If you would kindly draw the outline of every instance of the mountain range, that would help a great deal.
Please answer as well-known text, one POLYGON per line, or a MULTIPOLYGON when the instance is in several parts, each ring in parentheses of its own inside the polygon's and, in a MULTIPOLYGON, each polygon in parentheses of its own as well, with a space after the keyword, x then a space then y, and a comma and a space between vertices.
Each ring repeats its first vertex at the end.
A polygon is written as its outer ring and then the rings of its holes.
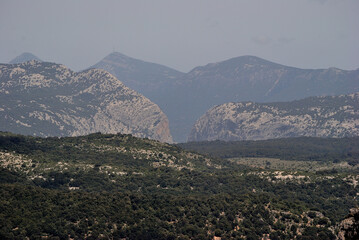
POLYGON ((228 60, 197 67, 187 73, 182 73, 161 65, 146 62, 131 58, 119 53, 112 53, 94 66, 111 72, 123 82, 152 100, 165 112, 169 119, 171 132, 176 142, 185 142, 196 120, 210 108, 217 105, 229 102, 250 101, 262 102, 285 101, 290 101, 312 96, 333 95, 347 94, 359 91, 359 69, 350 71, 335 68, 321 69, 301 69, 282 65, 252 56, 245 56, 233 58, 228 60))
POLYGON ((172 138, 169 130, 167 117, 158 106, 142 95, 127 87, 110 73, 100 69, 92 69, 76 73, 62 65, 32 60, 24 63, 0 65, 0 131, 8 131, 30 135, 41 136, 77 136, 95 132, 112 133, 120 132, 140 137, 146 137, 166 142, 172 142, 172 138))
POLYGON ((319 137, 346 137, 359 136, 359 93, 337 96, 317 97, 312 97, 290 102, 260 103, 249 102, 227 103, 212 108, 197 121, 192 130, 188 140, 190 141, 221 140, 229 141, 238 140, 258 140, 304 136, 319 137))
POLYGON ((322 96, 348 94, 359 91, 359 69, 348 71, 335 68, 321 69, 302 69, 290 67, 275 63, 253 56, 242 56, 219 62, 197 67, 186 74, 165 66, 136 59, 114 51, 96 64, 87 69, 103 69, 111 73, 127 86, 148 98, 160 107, 169 119, 169 127, 175 142, 185 142, 190 134, 191 130, 196 122, 206 111, 214 106, 230 102, 251 101, 260 103, 297 100, 312 96, 322 96))
MULTIPOLYGON (((160 107, 141 94, 133 90, 106 70, 95 68, 75 72, 60 64, 31 60, 21 63, 0 65, 0 239, 338 239, 358 239, 358 197, 359 192, 358 157, 358 137, 333 139, 303 137, 299 138, 236 142, 208 141, 174 145, 166 143, 172 141, 167 117, 160 107), (192 151, 200 148, 204 155, 192 151), (183 150, 180 146, 186 146, 190 151, 183 150)), ((245 75, 238 58, 231 64, 222 62, 197 68, 186 74, 169 70, 161 66, 131 59, 122 55, 114 54, 122 60, 122 79, 156 96, 162 108, 176 118, 172 127, 179 138, 186 135, 185 131, 200 109, 221 101, 226 103, 213 108, 197 121, 194 130, 204 130, 209 136, 213 132, 226 136, 259 139, 260 134, 266 138, 291 137, 305 133, 339 137, 359 135, 359 92, 336 96, 311 97, 289 102, 260 103, 254 102, 228 102, 236 91, 248 97, 260 97, 260 91, 267 91, 263 101, 278 98, 300 98, 304 93, 298 84, 298 96, 286 92, 296 85, 283 82, 283 89, 277 88, 281 83, 281 76, 268 92, 271 79, 277 77, 276 66, 255 57, 244 57, 249 65, 258 68, 245 75), (155 78, 148 77, 153 69, 155 78), (249 59, 258 61, 250 65, 249 59)), ((331 77, 331 72, 321 83, 319 74, 307 86, 308 94, 321 93, 327 95, 356 90, 358 86, 356 71, 329 69, 308 71, 337 72, 331 77)), ((297 77, 304 84, 312 75, 297 77)))

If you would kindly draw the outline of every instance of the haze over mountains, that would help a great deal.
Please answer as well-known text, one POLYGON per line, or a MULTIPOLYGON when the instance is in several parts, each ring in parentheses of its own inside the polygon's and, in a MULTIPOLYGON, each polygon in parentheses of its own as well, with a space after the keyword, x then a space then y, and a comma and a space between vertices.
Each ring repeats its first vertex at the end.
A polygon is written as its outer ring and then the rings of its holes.
POLYGON ((132 134, 139 137, 146 137, 166 142, 173 142, 168 126, 168 119, 158 106, 142 95, 125 86, 122 82, 106 71, 99 69, 92 69, 77 73, 62 65, 33 60, 24 63, 16 64, 0 64, 0 131, 9 131, 17 133, 40 136, 74 136, 87 134, 95 132, 132 134))
POLYGON ((252 56, 243 56, 216 63, 211 63, 204 66, 197 67, 185 74, 163 66, 134 59, 118 53, 112 53, 93 67, 99 67, 111 72, 122 81, 152 100, 165 112, 169 119, 171 132, 175 142, 185 142, 196 120, 210 108, 217 105, 229 102, 250 101, 262 102, 285 101, 296 100, 311 96, 348 94, 359 91, 359 69, 348 71, 335 68, 323 69, 301 69, 282 65, 252 56))

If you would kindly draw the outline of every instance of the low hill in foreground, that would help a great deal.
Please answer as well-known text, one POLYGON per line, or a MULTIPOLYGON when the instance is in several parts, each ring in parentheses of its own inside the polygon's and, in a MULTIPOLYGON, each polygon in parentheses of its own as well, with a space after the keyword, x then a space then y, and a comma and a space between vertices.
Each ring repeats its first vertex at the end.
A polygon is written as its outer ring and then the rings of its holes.
POLYGON ((215 236, 225 239, 259 239, 263 238, 278 239, 335 239, 339 223, 358 202, 358 172, 326 172, 312 173, 300 171, 274 171, 249 168, 220 159, 214 159, 183 150, 176 146, 122 134, 94 134, 78 137, 54 138, 27 137, 8 133, 0 133, 0 239, 37 239, 42 238, 65 239, 71 238, 86 239, 211 239, 215 236))

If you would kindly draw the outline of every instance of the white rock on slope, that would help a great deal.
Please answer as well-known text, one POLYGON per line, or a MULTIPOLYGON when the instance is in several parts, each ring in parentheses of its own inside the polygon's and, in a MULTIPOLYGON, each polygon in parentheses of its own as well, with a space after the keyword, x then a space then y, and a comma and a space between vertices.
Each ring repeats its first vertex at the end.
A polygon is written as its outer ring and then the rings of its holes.
POLYGON ((95 132, 132 134, 138 137, 146 137, 165 142, 172 142, 167 116, 161 110, 158 106, 142 95, 124 86, 122 82, 106 71, 98 69, 92 69, 78 73, 72 71, 62 65, 33 61, 20 64, 0 64, 0 108, 4 110, 0 112, 0 130, 39 136, 74 136, 87 134, 95 132))
POLYGON ((359 93, 353 93, 355 94, 323 97, 313 97, 291 102, 265 103, 242 102, 238 103, 227 103, 214 107, 208 111, 197 121, 193 127, 190 135, 187 141, 236 140, 258 140, 278 138, 306 136, 325 137, 347 137, 359 135, 359 93))

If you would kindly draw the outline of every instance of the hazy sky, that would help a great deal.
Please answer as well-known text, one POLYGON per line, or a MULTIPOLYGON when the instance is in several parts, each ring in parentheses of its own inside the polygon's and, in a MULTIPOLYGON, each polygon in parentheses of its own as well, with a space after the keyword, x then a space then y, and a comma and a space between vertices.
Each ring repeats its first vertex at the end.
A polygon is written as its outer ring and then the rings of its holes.
POLYGON ((6 63, 23 52, 31 52, 43 60, 65 64, 74 70, 82 70, 94 64, 113 51, 117 51, 132 57, 165 65, 186 72, 197 66, 220 61, 243 55, 253 55, 282 64, 303 68, 320 68, 335 67, 350 70, 359 68, 359 0, 178 0, 108 1, 72 0, 44 1, 32 0, 0 0, 0 62, 6 63))

